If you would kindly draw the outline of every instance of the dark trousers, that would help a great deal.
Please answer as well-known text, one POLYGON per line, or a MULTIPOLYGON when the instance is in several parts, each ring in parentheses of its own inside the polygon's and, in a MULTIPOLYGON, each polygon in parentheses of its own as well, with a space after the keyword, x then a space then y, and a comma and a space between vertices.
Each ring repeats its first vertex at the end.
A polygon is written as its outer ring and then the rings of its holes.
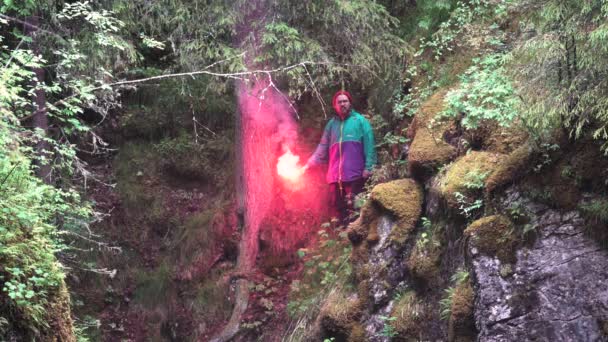
POLYGON ((330 206, 332 210, 332 215, 338 218, 341 224, 346 225, 351 221, 350 216, 354 209, 354 200, 356 195, 362 192, 365 183, 365 179, 361 178, 348 182, 334 183, 330 183, 330 206))

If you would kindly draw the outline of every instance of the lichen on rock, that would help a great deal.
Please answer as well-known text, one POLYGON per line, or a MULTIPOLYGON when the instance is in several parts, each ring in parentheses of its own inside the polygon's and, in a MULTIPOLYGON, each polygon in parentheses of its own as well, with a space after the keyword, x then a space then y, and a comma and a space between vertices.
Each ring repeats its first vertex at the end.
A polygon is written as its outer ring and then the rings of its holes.
POLYGON ((512 223, 506 216, 500 215, 492 215, 477 220, 472 223, 465 229, 464 234, 469 237, 473 247, 477 248, 480 252, 486 255, 498 257, 501 262, 506 263, 513 262, 515 257, 514 253, 518 242, 512 223))

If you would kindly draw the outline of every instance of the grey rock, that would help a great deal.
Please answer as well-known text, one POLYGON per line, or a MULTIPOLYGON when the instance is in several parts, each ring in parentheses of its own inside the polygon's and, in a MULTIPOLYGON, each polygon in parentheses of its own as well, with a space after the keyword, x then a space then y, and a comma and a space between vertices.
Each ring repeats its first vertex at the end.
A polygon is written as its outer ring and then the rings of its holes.
POLYGON ((509 190, 502 204, 505 208, 515 203, 526 209, 537 234, 534 243, 517 251, 517 260, 513 268, 513 274, 505 278, 501 277, 501 262, 495 258, 479 254, 469 246, 468 250, 473 268, 473 277, 476 289, 475 318, 479 341, 608 341, 602 327, 608 320, 608 252, 584 234, 584 222, 576 211, 562 213, 521 197, 517 191, 509 190))

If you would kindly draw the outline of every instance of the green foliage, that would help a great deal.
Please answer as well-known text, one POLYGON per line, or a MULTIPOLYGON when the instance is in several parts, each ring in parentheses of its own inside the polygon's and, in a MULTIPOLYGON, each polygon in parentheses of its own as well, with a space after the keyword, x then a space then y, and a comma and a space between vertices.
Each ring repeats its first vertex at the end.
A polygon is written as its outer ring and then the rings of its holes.
POLYGON ((485 181, 488 176, 491 172, 490 171, 482 172, 477 169, 473 169, 465 174, 464 185, 467 189, 476 190, 483 189, 485 186, 485 181))
POLYGON ((467 196, 460 192, 455 192, 454 195, 458 204, 462 214, 469 218, 473 216, 475 212, 483 207, 483 199, 474 199, 471 201, 467 196))
POLYGON ((380 336, 387 337, 391 338, 397 336, 398 334, 396 330, 391 323, 398 319, 396 318, 398 317, 388 316, 381 316, 383 315, 379 316, 380 320, 384 323, 383 327, 379 334, 380 336))
POLYGON ((447 320, 451 315, 453 297, 457 287, 462 284, 469 280, 469 272, 463 269, 459 269, 452 275, 451 280, 454 285, 444 290, 444 297, 439 301, 440 309, 440 318, 443 320, 447 320))
POLYGON ((48 300, 58 289, 63 282, 64 274, 63 269, 55 257, 55 253, 65 248, 58 234, 59 218, 64 218, 63 226, 78 228, 90 214, 90 208, 82 203, 77 193, 72 189, 58 189, 44 184, 34 176, 29 155, 30 149, 12 139, 19 136, 17 122, 9 112, 3 112, 0 124, 0 188, 1 192, 0 209, 0 263, 3 267, 0 273, 0 288, 6 299, 11 311, 22 318, 21 324, 27 329, 37 330, 47 325, 46 307, 48 300))
MULTIPOLYGON (((421 48, 416 54, 421 56, 428 48, 432 53, 434 59, 439 60, 443 55, 452 50, 456 38, 461 34, 465 27, 475 20, 481 20, 485 18, 491 18, 505 11, 510 0, 493 1, 487 0, 473 0, 469 1, 458 1, 455 5, 454 9, 450 12, 450 17, 446 20, 438 24, 438 28, 428 40, 423 37, 420 44, 421 48)), ((446 1, 441 1, 434 5, 442 10, 446 10, 453 6, 446 1)))
MULTIPOLYGON (((266 0, 253 3, 243 0, 228 2, 217 0, 203 2, 182 0, 167 2, 132 1, 114 0, 114 7, 131 32, 143 33, 161 42, 167 41, 171 43, 172 57, 167 56, 164 60, 172 63, 172 69, 183 71, 199 70, 213 64, 217 73, 233 73, 256 69, 272 69, 292 66, 280 72, 271 74, 260 73, 264 77, 270 76, 276 80, 275 84, 285 88, 294 99, 306 93, 320 98, 319 89, 340 87, 347 82, 353 82, 360 86, 369 86, 380 78, 397 76, 395 68, 403 55, 404 42, 391 32, 398 22, 382 6, 373 1, 361 0, 344 2, 308 1, 304 3, 282 0, 266 0), (271 19, 266 13, 272 13, 271 19)), ((216 94, 225 95, 229 78, 217 78, 209 81, 216 94)))
POLYGON ((585 203, 581 203, 578 207, 584 217, 593 222, 596 222, 604 224, 608 224, 608 200, 602 198, 598 198, 585 203))
POLYGON ((183 134, 174 139, 166 138, 154 145, 154 149, 158 155, 160 167, 177 176, 189 179, 199 179, 216 185, 221 188, 228 183, 231 178, 232 172, 226 170, 218 167, 218 165, 230 165, 232 154, 232 143, 231 139, 225 135, 217 135, 207 140, 197 143, 191 135, 183 134))
POLYGON ((310 315, 318 309, 322 301, 335 286, 347 284, 352 271, 349 261, 352 248, 345 232, 336 234, 323 229, 318 232, 318 247, 315 249, 299 250, 298 254, 304 263, 304 272, 302 280, 292 282, 287 309, 291 317, 299 317, 310 315))
POLYGON ((463 114, 462 123, 463 127, 474 129, 484 120, 494 121, 503 126, 509 126, 517 117, 520 101, 516 96, 510 79, 508 78, 504 69, 504 56, 499 54, 493 54, 480 59, 473 59, 473 64, 460 78, 461 83, 459 88, 450 91, 446 96, 447 109, 439 114, 440 117, 457 117, 463 114))
POLYGON ((608 9, 603 0, 584 1, 562 0, 526 1, 519 2, 518 8, 527 14, 523 24, 530 33, 523 41, 519 43, 510 55, 510 68, 516 80, 517 92, 521 95, 524 121, 537 136, 545 137, 557 128, 566 128, 574 138, 589 135, 602 140, 608 138, 608 70, 606 61, 608 60, 608 9))
POLYGON ((417 248, 423 251, 428 244, 433 244, 429 247, 439 247, 440 243, 439 238, 436 236, 441 228, 440 226, 431 222, 431 220, 426 217, 422 217, 421 220, 423 232, 420 235, 416 242, 417 248))
POLYGON ((169 288, 171 281, 171 268, 167 263, 163 263, 155 269, 149 272, 144 270, 139 271, 136 276, 137 286, 134 292, 134 301, 149 308, 153 308, 168 298, 166 292, 169 288))

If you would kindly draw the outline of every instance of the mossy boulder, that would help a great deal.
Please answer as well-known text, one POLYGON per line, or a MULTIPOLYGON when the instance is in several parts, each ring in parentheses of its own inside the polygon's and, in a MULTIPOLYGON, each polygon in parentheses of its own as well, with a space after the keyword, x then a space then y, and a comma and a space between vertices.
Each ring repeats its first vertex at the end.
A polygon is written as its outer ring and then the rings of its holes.
POLYGON ((468 142, 469 146, 473 147, 477 150, 483 150, 496 153, 508 154, 524 144, 528 139, 528 135, 527 130, 522 127, 519 123, 515 122, 508 126, 500 126, 496 121, 490 120, 484 120, 480 122, 478 127, 474 129, 467 129, 463 134, 463 138, 468 142))
POLYGON ((371 192, 371 199, 381 207, 387 210, 397 218, 398 222, 392 230, 389 237, 394 243, 403 244, 411 234, 420 216, 422 210, 423 192, 420 186, 413 179, 403 179, 377 185, 371 192))
POLYGON ((350 241, 355 245, 357 245, 365 240, 371 241, 375 241, 377 238, 376 222, 380 214, 376 204, 372 201, 368 201, 361 207, 359 218, 349 225, 347 232, 350 241))
POLYGON ((368 341, 366 334, 365 328, 360 324, 354 324, 352 328, 348 337, 347 342, 364 342, 368 341))
POLYGON ((435 116, 445 108, 444 99, 447 90, 437 92, 433 95, 424 103, 423 103, 408 132, 408 136, 413 139, 410 149, 408 159, 408 165, 410 173, 416 178, 424 180, 432 175, 438 167, 448 162, 454 158, 456 154, 456 149, 444 140, 444 134, 449 131, 452 124, 451 122, 439 122, 434 120, 435 116))
POLYGON ((515 260, 515 249, 518 243, 517 235, 516 237, 512 223, 505 215, 492 215, 477 220, 472 223, 465 229, 464 234, 469 237, 473 247, 477 248, 482 254, 498 257, 503 263, 513 263, 515 260))
POLYGON ((489 193, 511 182, 519 176, 523 175, 530 167, 530 163, 533 155, 531 146, 527 143, 525 143, 514 150, 505 157, 500 159, 498 163, 486 180, 485 185, 485 191, 489 193))
POLYGON ((496 168, 503 155, 485 152, 471 151, 450 165, 439 181, 439 188, 440 192, 447 202, 449 207, 454 208, 458 208, 462 201, 472 202, 475 197, 481 195, 481 191, 485 186, 485 180, 496 168))
POLYGON ((357 327, 359 319, 362 313, 362 307, 360 302, 356 295, 349 295, 342 289, 334 289, 329 295, 321 309, 318 317, 323 336, 328 337, 341 337, 343 340, 350 336, 353 329, 357 327))
MULTIPOLYGON (((455 288, 452 296, 451 311, 449 322, 448 335, 448 341, 460 341, 467 340, 466 337, 473 337, 475 336, 475 332, 473 312, 474 296, 474 291, 469 280, 461 283, 455 288)), ((473 338, 469 340, 475 340, 473 338)))
POLYGON ((43 333, 43 337, 40 338, 40 341, 58 342, 72 342, 77 340, 74 334, 73 322, 71 317, 70 298, 66 284, 62 282, 58 289, 58 290, 54 297, 50 299, 48 303, 47 314, 49 324, 49 328, 43 333))
POLYGON ((390 315, 392 319, 391 325, 397 334, 396 339, 399 340, 405 340, 418 338, 421 331, 423 322, 429 318, 424 306, 414 292, 408 292, 401 295, 394 305, 390 315))
POLYGON ((425 243, 417 243, 414 248, 407 261, 407 266, 411 274, 416 278, 422 280, 428 284, 432 282, 439 274, 439 269, 441 258, 441 245, 436 241, 429 241, 425 243))

